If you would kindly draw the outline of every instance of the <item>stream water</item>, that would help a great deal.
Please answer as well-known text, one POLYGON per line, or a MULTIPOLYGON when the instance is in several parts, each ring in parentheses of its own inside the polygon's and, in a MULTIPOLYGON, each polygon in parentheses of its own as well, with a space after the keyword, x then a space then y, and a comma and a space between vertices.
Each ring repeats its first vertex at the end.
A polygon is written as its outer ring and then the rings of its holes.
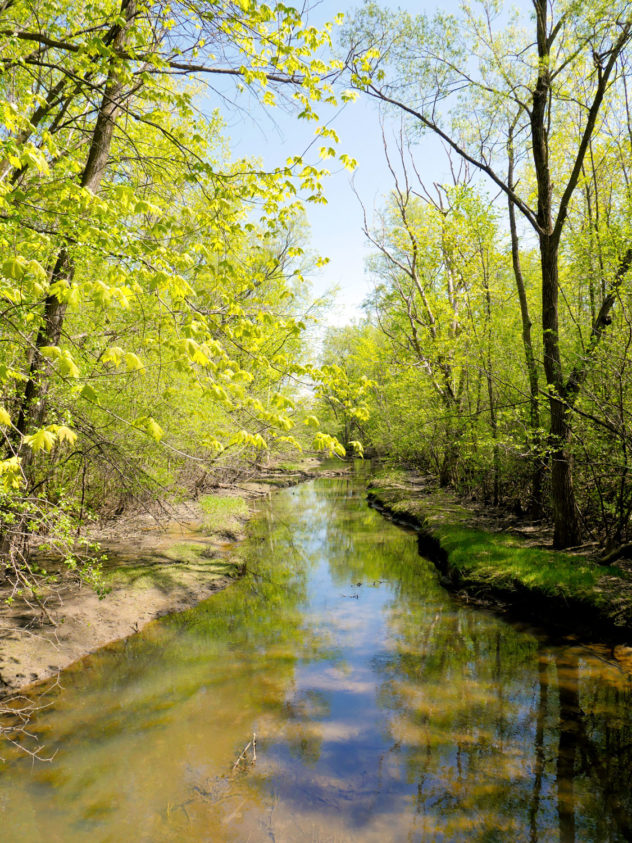
POLYGON ((615 841, 631 839, 632 685, 629 677, 604 655, 573 642, 554 642, 541 633, 455 601, 439 584, 433 565, 417 555, 416 536, 395 526, 367 507, 360 478, 322 479, 280 492, 262 504, 246 548, 251 572, 232 587, 187 612, 150 624, 142 633, 96 653, 65 671, 48 708, 37 714, 31 728, 55 757, 47 764, 9 753, 0 769, 0 836, 3 841, 480 841, 615 841))

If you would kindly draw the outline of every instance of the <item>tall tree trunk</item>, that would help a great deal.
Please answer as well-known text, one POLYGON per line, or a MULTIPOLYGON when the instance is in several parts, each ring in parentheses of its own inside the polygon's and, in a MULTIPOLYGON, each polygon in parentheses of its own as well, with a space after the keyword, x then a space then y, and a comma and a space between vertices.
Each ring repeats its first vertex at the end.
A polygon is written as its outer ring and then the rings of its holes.
POLYGON ((486 337, 487 350, 486 371, 486 377, 489 406, 490 425, 493 443, 493 470, 492 501, 494 506, 498 506, 500 501, 500 475, 501 471, 500 462, 500 452, 498 442, 498 426, 493 378, 492 332, 491 309, 491 297, 487 274, 487 270, 483 268, 484 285, 486 305, 486 318, 487 322, 486 337))
MULTIPOLYGON (((58 345, 61 335, 66 307, 53 295, 49 295, 45 302, 43 321, 36 339, 36 346, 33 351, 29 373, 29 378, 25 386, 16 424, 16 430, 22 437, 30 425, 37 427, 41 425, 45 416, 46 397, 49 385, 42 372, 43 359, 39 350, 43 347, 58 345)), ((63 279, 71 280, 73 268, 66 250, 63 246, 59 253, 51 275, 51 284, 63 279)), ((25 460, 23 456, 22 463, 24 468, 25 460)))
POLYGON ((453 478, 453 472, 457 457, 457 450, 452 438, 452 433, 448 432, 446 444, 441 462, 439 476, 439 484, 441 488, 446 488, 450 486, 453 478))
POLYGON ((558 259, 557 246, 547 234, 540 237, 542 282, 542 313, 545 373, 549 387, 551 477, 551 500, 554 524, 554 546, 558 548, 568 547, 578 543, 581 536, 572 478, 571 433, 569 410, 565 398, 566 389, 563 382, 559 341, 558 300, 559 283, 558 278, 558 259))
MULTIPOLYGON (((532 322, 530 315, 520 260, 519 244, 514 203, 509 198, 508 205, 513 270, 519 299, 522 328, 522 338, 529 385, 529 445, 531 452, 531 486, 529 512, 531 518, 538 518, 542 517, 544 476, 546 469, 546 462, 542 452, 543 448, 540 417, 539 399, 539 377, 531 334, 532 322)), ((515 189, 514 170, 513 126, 510 126, 508 141, 508 185, 511 191, 515 189)))
MULTIPOLYGON (((553 39, 549 37, 547 20, 548 0, 534 0, 536 15, 538 53, 540 60, 531 113, 531 127, 533 158, 537 183, 539 237, 542 293, 542 318, 544 357, 544 368, 548 386, 551 421, 551 500, 554 524, 554 547, 561 548, 577 544, 580 538, 580 532, 572 480, 572 465, 570 451, 571 431, 565 402, 559 339, 559 279, 558 270, 559 242, 567 206, 574 187, 570 181, 564 194, 565 208, 561 208, 554 224, 552 199, 553 187, 551 177, 549 147, 549 112, 551 93, 550 51, 553 39)), ((575 169, 582 164, 578 157, 575 169)))
MULTIPOLYGON (((97 193, 106 169, 114 130, 123 94, 123 84, 117 64, 117 56, 125 46, 129 30, 136 13, 136 0, 122 0, 120 9, 125 23, 115 26, 107 35, 113 53, 100 107, 91 139, 89 151, 80 182, 82 187, 97 193)), ((44 372, 44 361, 40 349, 47 346, 57 346, 61 338, 67 305, 54 294, 49 294, 45 301, 43 319, 37 337, 29 369, 29 374, 20 403, 16 427, 17 433, 22 437, 30 428, 42 426, 46 415, 46 399, 50 384, 44 372)), ((64 244, 60 249, 51 274, 51 284, 60 281, 72 282, 74 270, 73 262, 64 244)), ((24 470, 28 467, 31 452, 27 452, 22 462, 24 470)))

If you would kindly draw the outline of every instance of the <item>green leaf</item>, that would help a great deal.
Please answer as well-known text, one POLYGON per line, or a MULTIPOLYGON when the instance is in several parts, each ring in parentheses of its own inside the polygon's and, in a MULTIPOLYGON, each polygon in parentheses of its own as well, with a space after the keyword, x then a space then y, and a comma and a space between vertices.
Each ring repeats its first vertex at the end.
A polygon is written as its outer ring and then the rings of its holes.
POLYGON ((149 435, 154 441, 159 442, 163 435, 163 430, 153 418, 149 416, 145 416, 136 420, 135 425, 149 435))
POLYGON ((39 349, 42 356, 49 359, 58 361, 58 370, 62 375, 74 378, 79 377, 80 371, 73 358, 71 353, 67 350, 63 350, 56 346, 44 346, 39 349))
POLYGON ((49 359, 58 359, 62 356, 62 352, 60 348, 56 346, 44 346, 39 349, 41 355, 49 359))
POLYGON ((353 450, 358 456, 363 457, 364 455, 364 451, 363 446, 361 442, 357 440, 351 440, 348 444, 351 446, 353 450))
POLYGON ((104 353, 101 358, 101 362, 105 364, 108 363, 112 363, 116 366, 120 365, 123 358, 124 354, 123 350, 119 347, 114 346, 107 349, 104 353))
POLYGON ((31 144, 22 151, 22 159, 24 163, 32 166, 44 175, 50 174, 50 169, 48 163, 41 151, 31 144))
POLYGON ((95 403, 99 403, 99 399, 97 393, 91 385, 86 383, 81 390, 80 395, 87 400, 95 403))
POLYGON ((21 458, 14 456, 0 462, 0 489, 7 491, 19 488, 22 482, 20 467, 21 458))
POLYGON ((124 355, 125 364, 128 371, 139 371, 145 369, 143 364, 137 355, 131 352, 126 352, 124 355))
POLYGON ((30 276, 32 276, 36 280, 42 283, 46 282, 48 278, 47 272, 37 260, 33 259, 28 261, 27 267, 30 276))
POLYGON ((4 276, 16 280, 21 280, 26 272, 29 263, 21 256, 7 258, 2 265, 2 272, 4 276))
POLYGON ((73 430, 68 427, 64 425, 58 426, 56 431, 59 441, 66 441, 70 444, 74 444, 77 439, 77 434, 73 430))
POLYGON ((48 429, 40 429, 35 434, 24 436, 24 443, 30 447, 35 452, 43 450, 49 452, 50 452, 56 441, 56 435, 48 429))
POLYGON ((69 377, 76 378, 80 376, 80 371, 69 351, 64 351, 59 361, 59 370, 61 374, 69 377))
POLYGON ((161 427, 156 423, 154 419, 150 417, 147 423, 147 431, 152 438, 157 442, 161 439, 163 435, 163 431, 161 427))

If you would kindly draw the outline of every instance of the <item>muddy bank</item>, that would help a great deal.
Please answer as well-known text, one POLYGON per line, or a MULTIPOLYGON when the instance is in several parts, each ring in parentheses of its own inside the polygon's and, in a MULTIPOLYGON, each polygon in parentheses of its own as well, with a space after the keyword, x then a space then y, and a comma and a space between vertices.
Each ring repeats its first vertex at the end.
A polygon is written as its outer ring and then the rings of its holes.
POLYGON ((8 606, 0 594, 0 695, 52 676, 79 658, 113 641, 137 632, 147 623, 166 614, 187 609, 225 587, 243 572, 243 564, 239 554, 239 541, 245 537, 252 501, 281 487, 296 484, 312 477, 338 473, 322 469, 317 460, 307 460, 290 470, 274 469, 262 473, 255 482, 232 483, 217 487, 197 500, 184 502, 153 512, 149 510, 116 519, 91 531, 91 537, 98 541, 107 557, 104 563, 103 576, 108 592, 102 599, 90 588, 65 576, 47 597, 47 607, 56 620, 56 627, 42 617, 41 611, 19 600, 8 606))
POLYGON ((367 494, 370 504, 396 522, 414 528, 418 533, 419 553, 434 562, 446 587, 461 594, 467 600, 524 617, 563 632, 571 631, 589 637, 596 635, 613 643, 632 644, 632 565, 623 559, 617 565, 603 566, 596 560, 596 548, 588 547, 576 552, 560 552, 552 549, 549 531, 538 525, 525 525, 459 502, 454 496, 412 473, 386 470, 370 481, 367 494))

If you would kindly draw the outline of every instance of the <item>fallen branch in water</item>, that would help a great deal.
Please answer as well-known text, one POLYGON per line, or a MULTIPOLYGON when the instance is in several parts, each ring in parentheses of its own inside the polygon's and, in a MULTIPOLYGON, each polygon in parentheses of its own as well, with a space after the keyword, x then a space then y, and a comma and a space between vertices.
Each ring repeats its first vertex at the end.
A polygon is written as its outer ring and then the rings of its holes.
POLYGON ((253 732, 252 738, 246 745, 238 757, 233 766, 233 771, 237 768, 241 761, 244 760, 248 749, 252 747, 252 759, 250 763, 253 764, 256 762, 256 733, 253 732))
MULTIPOLYGON (((24 754, 31 756, 33 760, 48 762, 52 761, 57 751, 49 756, 44 755, 46 747, 39 743, 38 737, 29 730, 29 723, 34 714, 53 705, 54 699, 43 702, 35 700, 21 694, 10 694, 0 701, 0 740, 12 745, 24 754), (28 747, 30 743, 35 743, 35 749, 28 747)), ((53 684, 47 687, 46 694, 50 693, 54 688, 61 687, 58 676, 53 684)), ((7 760, 0 756, 0 761, 7 760)))

